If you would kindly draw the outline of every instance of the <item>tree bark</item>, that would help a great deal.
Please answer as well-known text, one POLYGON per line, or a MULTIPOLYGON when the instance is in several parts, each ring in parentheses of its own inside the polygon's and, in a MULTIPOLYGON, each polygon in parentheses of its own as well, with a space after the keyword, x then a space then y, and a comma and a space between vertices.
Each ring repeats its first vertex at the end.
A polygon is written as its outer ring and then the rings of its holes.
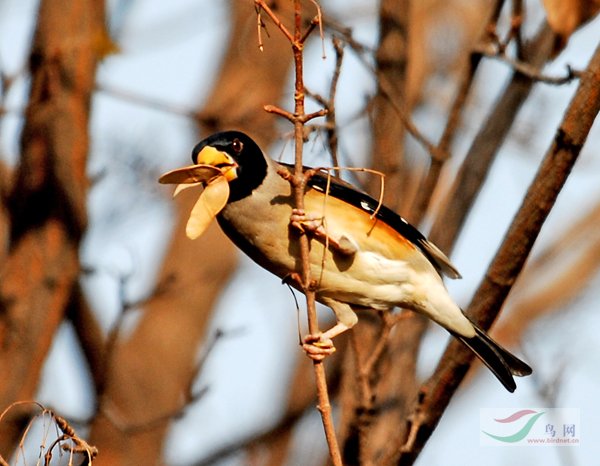
MULTIPOLYGON (((600 109, 600 46, 598 46, 586 70, 582 75, 579 86, 556 133, 553 142, 528 190, 503 242, 495 256, 469 307, 467 313, 485 330, 492 325, 513 285, 524 265, 544 223, 569 175, 580 153, 600 109)), ((410 418, 415 430, 414 441, 406 445, 398 461, 402 465, 412 465, 435 428, 454 393, 467 372, 474 355, 456 340, 449 344, 434 374, 421 388, 410 418)))
MULTIPOLYGON (((7 200, 6 211, 9 225, 8 252, 0 268, 0 372, 4 376, 0 388, 0 410, 16 401, 32 399, 36 391, 41 370, 56 331, 67 309, 71 306, 79 272, 78 251, 80 239, 86 226, 86 201, 87 181, 85 171, 88 148, 89 107, 98 57, 98 38, 103 37, 104 17, 103 2, 91 0, 44 0, 41 4, 29 62, 31 88, 21 139, 21 156, 7 200)), ((20 422, 28 422, 28 415, 21 416, 16 412, 0 424, 0 451, 10 452, 20 435, 20 422)))

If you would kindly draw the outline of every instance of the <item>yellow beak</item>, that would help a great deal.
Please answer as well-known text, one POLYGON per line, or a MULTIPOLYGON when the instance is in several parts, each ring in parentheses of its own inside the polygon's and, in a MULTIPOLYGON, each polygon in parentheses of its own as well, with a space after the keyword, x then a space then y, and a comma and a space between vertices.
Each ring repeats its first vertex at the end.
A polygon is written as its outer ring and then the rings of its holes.
POLYGON ((219 169, 227 180, 227 181, 231 181, 237 178, 237 169, 238 165, 229 154, 218 150, 210 146, 206 146, 199 152, 197 159, 197 164, 202 165, 210 165, 219 169))

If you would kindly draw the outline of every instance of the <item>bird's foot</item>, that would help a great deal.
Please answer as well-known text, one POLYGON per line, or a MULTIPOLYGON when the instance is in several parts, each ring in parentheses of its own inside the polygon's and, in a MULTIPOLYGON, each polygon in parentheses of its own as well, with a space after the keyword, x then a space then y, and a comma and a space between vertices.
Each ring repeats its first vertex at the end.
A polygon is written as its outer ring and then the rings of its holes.
POLYGON ((337 239, 333 238, 327 233, 324 221, 324 217, 319 217, 308 214, 302 209, 293 209, 290 218, 290 225, 302 233, 310 233, 316 238, 322 241, 334 251, 346 256, 351 256, 355 254, 358 249, 354 242, 344 235, 337 239))
POLYGON ((332 340, 321 333, 317 334, 306 336, 303 341, 302 347, 308 357, 315 361, 321 362, 328 356, 334 353, 336 350, 332 340))
POLYGON ((310 233, 316 236, 326 236, 326 232, 324 227, 323 218, 308 214, 302 209, 293 209, 290 218, 290 226, 302 233, 310 233))

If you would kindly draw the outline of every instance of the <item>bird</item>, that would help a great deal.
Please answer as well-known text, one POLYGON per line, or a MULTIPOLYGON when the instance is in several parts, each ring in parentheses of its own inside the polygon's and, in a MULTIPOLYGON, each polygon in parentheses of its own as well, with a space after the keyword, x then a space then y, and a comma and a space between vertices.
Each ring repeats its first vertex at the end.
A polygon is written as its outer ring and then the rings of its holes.
POLYGON ((358 320, 357 311, 368 309, 383 312, 392 312, 397 308, 410 310, 422 314, 441 326, 468 347, 491 371, 508 391, 513 392, 517 387, 513 376, 527 376, 533 372, 530 366, 496 342, 474 322, 465 315, 449 294, 443 282, 443 276, 454 279, 461 276, 445 254, 405 219, 361 190, 324 170, 305 168, 307 175, 303 211, 295 208, 293 188, 288 180, 293 166, 273 160, 265 154, 251 137, 240 131, 231 130, 216 133, 199 142, 192 151, 192 165, 173 170, 163 175, 158 182, 178 185, 175 194, 186 188, 201 185, 205 188, 192 211, 185 231, 191 239, 198 237, 215 217, 222 230, 234 244, 259 265, 301 291, 302 287, 296 278, 301 272, 299 240, 301 234, 310 235, 310 275, 314 281, 315 299, 333 311, 337 322, 329 330, 305 337, 303 346, 308 355, 318 362, 336 350, 332 339, 355 326, 358 320))

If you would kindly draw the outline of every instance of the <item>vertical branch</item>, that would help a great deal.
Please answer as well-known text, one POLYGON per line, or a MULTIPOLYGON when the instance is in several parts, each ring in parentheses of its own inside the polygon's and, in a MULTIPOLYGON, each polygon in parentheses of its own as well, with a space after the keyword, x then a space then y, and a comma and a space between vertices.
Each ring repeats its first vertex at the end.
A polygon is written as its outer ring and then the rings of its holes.
MULTIPOLYGON (((295 112, 296 118, 294 122, 295 155, 294 180, 293 186, 296 209, 304 209, 304 195, 306 179, 303 173, 303 140, 305 111, 304 102, 303 60, 302 23, 302 8, 300 0, 294 0, 295 9, 294 14, 295 25, 293 50, 295 70, 295 112)), ((322 419, 331 459, 334 465, 341 465, 342 463, 334 427, 331 407, 327 387, 325 369, 322 361, 314 361, 314 368, 317 387, 318 406, 322 419)), ((306 297, 309 332, 314 335, 319 332, 315 300, 315 293, 311 286, 309 250, 309 241, 307 235, 300 235, 299 240, 300 248, 301 274, 304 292, 306 297)))
MULTIPOLYGON (((338 131, 336 118, 335 105, 337 91, 338 85, 344 53, 344 44, 341 39, 334 36, 332 40, 336 58, 334 71, 331 80, 329 88, 329 93, 326 99, 321 95, 310 92, 308 89, 305 89, 305 94, 313 99, 321 105, 326 112, 325 119, 325 133, 333 167, 338 167, 340 166, 338 154, 338 131)), ((335 176, 340 176, 338 168, 333 169, 335 176)))
POLYGON ((386 174, 388 187, 384 200, 386 204, 398 207, 400 202, 405 201, 406 185, 403 181, 407 169, 404 158, 404 137, 409 115, 404 107, 405 93, 405 81, 407 65, 407 44, 410 0, 384 0, 380 2, 379 15, 380 38, 375 57, 376 65, 377 92, 373 99, 373 121, 372 125, 373 137, 371 152, 373 156, 372 164, 374 168, 386 174))
MULTIPOLYGON (((32 398, 37 388, 42 367, 56 331, 69 307, 73 305, 80 267, 78 259, 79 243, 87 224, 86 200, 87 182, 86 171, 89 113, 96 65, 100 57, 98 38, 104 35, 104 3, 90 0, 76 0, 66 3, 60 0, 43 0, 41 4, 29 60, 29 69, 31 77, 30 93, 21 138, 21 156, 6 203, 6 211, 10 217, 10 233, 7 255, 0 265, 0 374, 5 375, 0 386, 0 410, 15 401, 32 398)), ((11 417, 0 425, 0 451, 8 452, 19 437, 19 421, 11 417)))
MULTIPOLYGON (((263 10, 270 16, 285 36, 289 38, 292 46, 295 74, 294 113, 290 114, 278 108, 271 106, 264 107, 266 110, 284 116, 294 124, 295 155, 294 174, 288 177, 292 187, 295 207, 304 210, 304 195, 307 177, 304 173, 302 160, 303 154, 304 132, 304 126, 306 122, 315 117, 325 115, 325 110, 308 115, 305 112, 305 93, 303 75, 303 53, 305 41, 308 37, 308 31, 303 33, 302 28, 302 7, 301 0, 294 0, 294 30, 292 35, 262 0, 254 0, 258 13, 263 10)), ((326 380, 325 368, 322 361, 314 361, 314 369, 317 387, 318 407, 321 414, 323 425, 332 463, 336 466, 342 466, 341 457, 335 431, 326 380)), ((315 335, 319 333, 315 296, 310 273, 310 258, 309 239, 304 233, 299 236, 300 265, 300 279, 302 289, 306 297, 308 324, 310 334, 315 335)), ((320 10, 317 16, 308 28, 314 28, 315 22, 320 21, 320 10)))

